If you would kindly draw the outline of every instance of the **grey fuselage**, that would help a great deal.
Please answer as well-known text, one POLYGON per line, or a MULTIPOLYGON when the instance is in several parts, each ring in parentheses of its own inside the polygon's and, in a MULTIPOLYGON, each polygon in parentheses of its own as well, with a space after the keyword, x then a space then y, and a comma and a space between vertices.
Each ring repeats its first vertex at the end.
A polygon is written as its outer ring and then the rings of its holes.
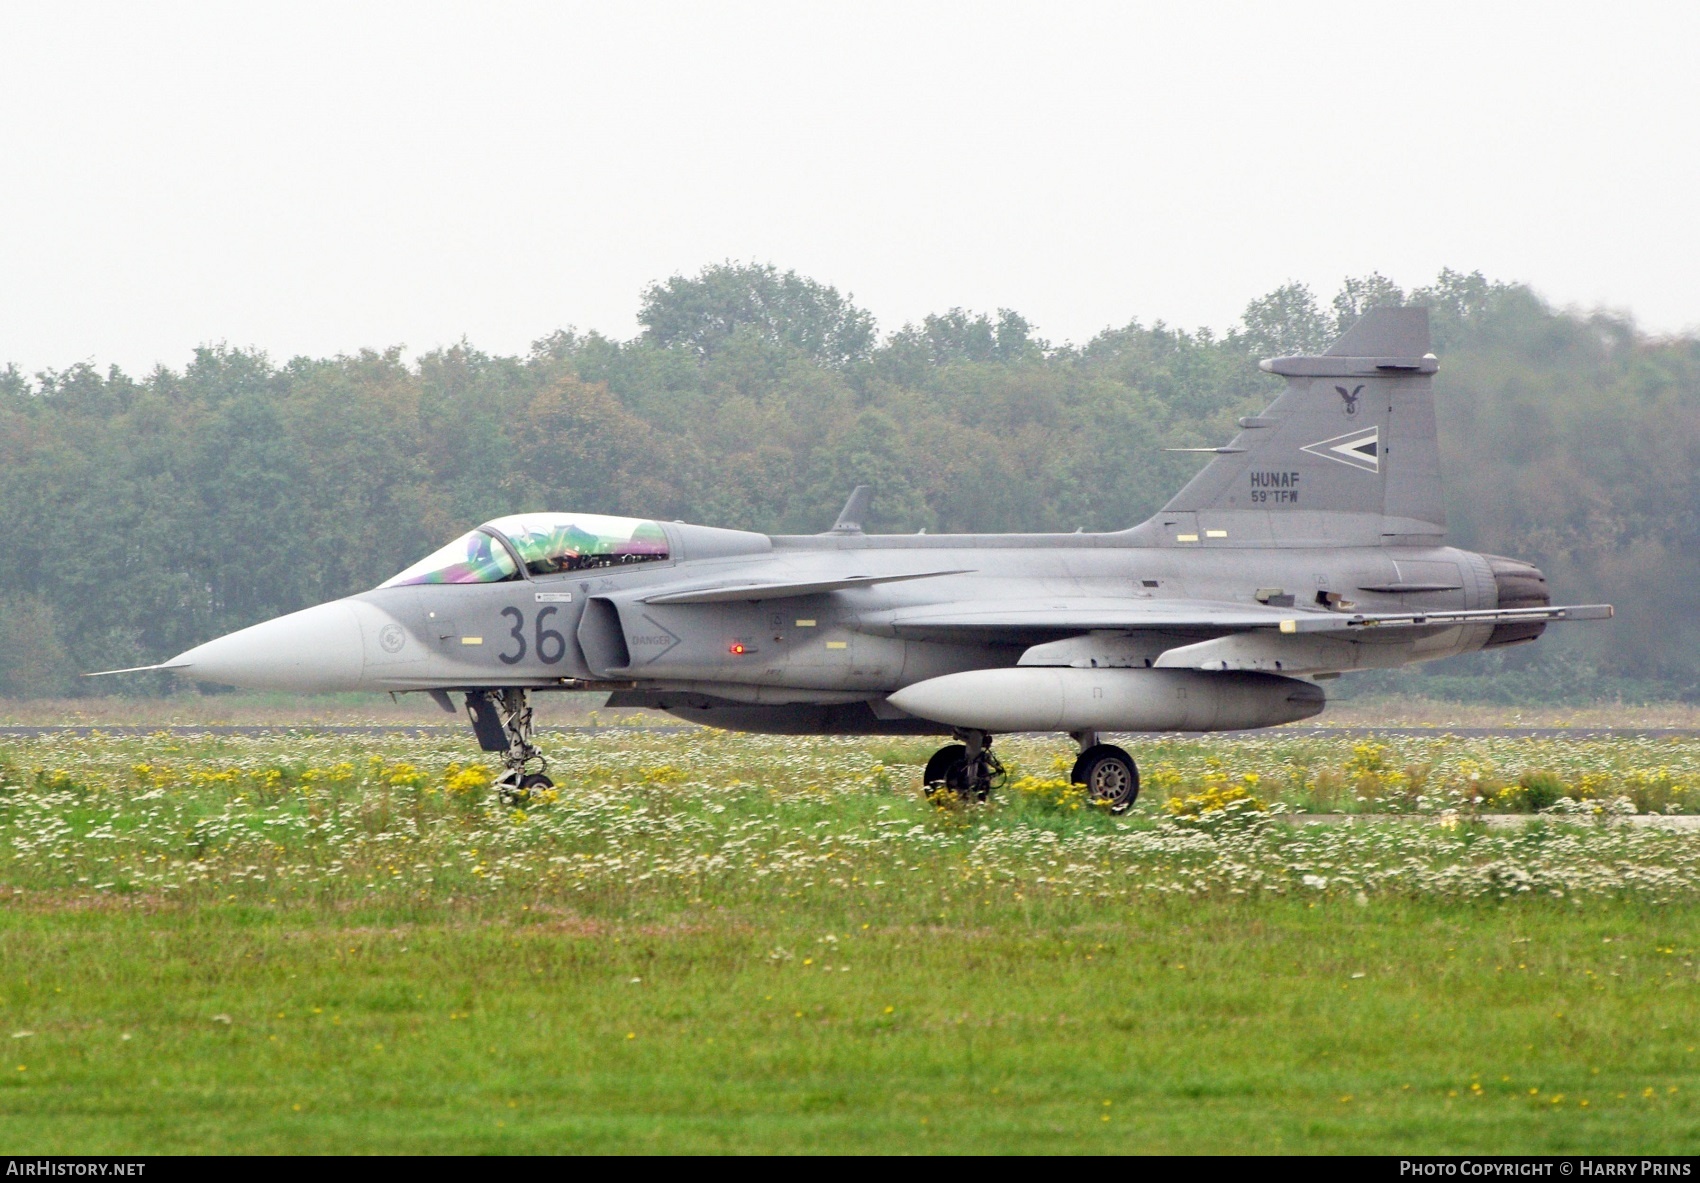
MULTIPOLYGON (((1327 546, 1266 548, 1208 536, 1209 527, 1190 520, 1171 527, 1160 518, 1132 530, 1100 534, 953 536, 769 536, 686 525, 665 525, 674 559, 486 585, 433 585, 377 589, 349 598, 362 634, 360 669, 346 663, 334 682, 309 676, 302 689, 416 690, 500 687, 616 689, 614 705, 651 706, 727 727, 784 732, 940 733, 951 728, 906 715, 883 701, 896 690, 949 673, 1015 666, 1029 648, 1082 634, 1079 623, 1026 623, 989 629, 967 622, 906 625, 932 605, 1053 605, 1074 620, 1093 605, 1132 600, 1285 607, 1302 614, 1330 612, 1318 597, 1366 612, 1498 608, 1506 562, 1450 547, 1327 546), (915 574, 941 570, 961 573, 776 599, 668 605, 643 602, 660 591, 737 581, 784 583, 915 574)), ((1493 643, 1494 624, 1464 624, 1405 632, 1358 646, 1348 669, 1394 666, 1471 651, 1493 643)), ((1118 639, 1134 665, 1154 665, 1163 653, 1234 631, 1198 626, 1160 631, 1119 628, 1086 630, 1118 639)))

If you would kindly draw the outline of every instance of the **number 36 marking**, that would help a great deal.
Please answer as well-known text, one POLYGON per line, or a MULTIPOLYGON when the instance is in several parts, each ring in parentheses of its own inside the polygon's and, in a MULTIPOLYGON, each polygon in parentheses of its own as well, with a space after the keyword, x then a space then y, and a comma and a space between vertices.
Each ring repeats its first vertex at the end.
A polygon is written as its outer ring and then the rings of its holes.
MULTIPOLYGON (((557 664, 564 658, 567 648, 566 638, 560 631, 547 627, 547 620, 560 611, 555 606, 546 606, 536 613, 532 643, 537 659, 544 664, 557 664)), ((498 656, 504 664, 513 665, 525 659, 528 649, 524 615, 520 609, 511 606, 502 609, 500 615, 512 621, 512 627, 508 634, 513 643, 512 652, 503 652, 498 656)))

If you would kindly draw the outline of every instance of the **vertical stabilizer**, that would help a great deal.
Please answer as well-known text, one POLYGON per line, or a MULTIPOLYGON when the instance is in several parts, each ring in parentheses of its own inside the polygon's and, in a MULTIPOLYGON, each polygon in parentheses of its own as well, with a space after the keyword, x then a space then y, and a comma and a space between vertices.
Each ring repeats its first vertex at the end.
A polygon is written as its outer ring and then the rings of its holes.
POLYGON ((1165 514, 1252 515, 1240 536, 1293 545, 1338 541, 1432 544, 1444 538, 1445 524, 1432 386, 1437 363, 1430 347, 1427 308, 1385 307, 1370 309, 1322 355, 1277 358, 1260 363, 1263 369, 1287 378, 1287 390, 1261 415, 1241 420, 1241 433, 1165 506, 1165 514))

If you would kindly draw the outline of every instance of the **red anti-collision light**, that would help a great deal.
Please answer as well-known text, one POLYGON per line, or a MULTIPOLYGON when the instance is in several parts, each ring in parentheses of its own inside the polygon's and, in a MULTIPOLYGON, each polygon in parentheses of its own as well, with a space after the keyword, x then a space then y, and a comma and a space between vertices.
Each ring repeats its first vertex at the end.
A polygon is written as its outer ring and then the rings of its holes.
POLYGON ((735 642, 730 645, 729 650, 732 655, 742 655, 746 652, 746 648, 744 644, 740 642, 735 642))

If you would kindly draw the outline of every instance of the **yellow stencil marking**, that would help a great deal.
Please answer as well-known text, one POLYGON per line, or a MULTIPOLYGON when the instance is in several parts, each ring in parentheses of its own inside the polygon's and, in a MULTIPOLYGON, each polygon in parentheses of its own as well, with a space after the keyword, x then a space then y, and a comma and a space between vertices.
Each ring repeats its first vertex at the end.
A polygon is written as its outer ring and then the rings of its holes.
POLYGON ((460 641, 464 645, 481 645, 483 642, 483 638, 479 636, 463 636, 460 641))
POLYGON ((1176 534, 1176 542, 1197 542, 1199 539, 1197 534, 1193 533, 1191 534, 1176 534))
POLYGON ((796 619, 796 627, 805 628, 809 628, 816 627, 816 620, 812 619, 796 619))
POLYGON ((843 641, 828 641, 825 646, 829 649, 847 649, 847 642, 843 641))

